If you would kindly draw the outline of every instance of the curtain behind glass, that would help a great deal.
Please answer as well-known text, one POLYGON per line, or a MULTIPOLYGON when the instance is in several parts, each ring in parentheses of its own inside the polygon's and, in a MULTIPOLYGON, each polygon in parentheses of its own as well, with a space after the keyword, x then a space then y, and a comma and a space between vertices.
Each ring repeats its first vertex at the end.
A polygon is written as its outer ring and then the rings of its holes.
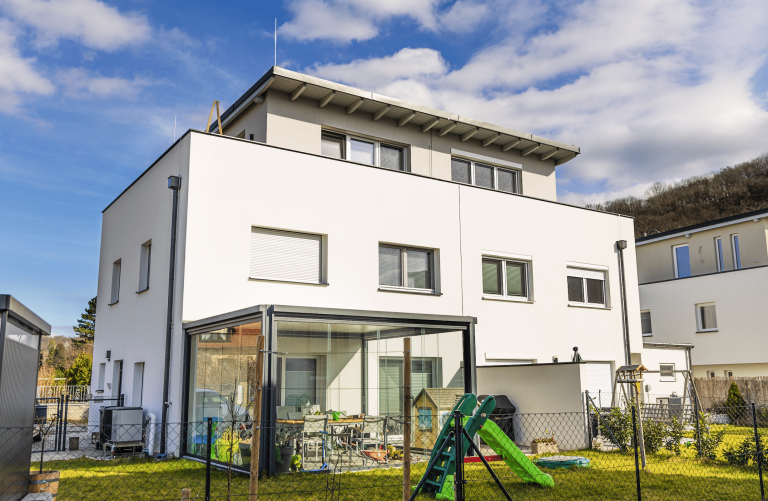
POLYGON ((516 184, 516 172, 504 169, 497 169, 498 185, 498 190, 508 192, 517 193, 516 184))
POLYGON ((480 164, 475 164, 475 185, 488 188, 494 188, 493 177, 493 167, 488 166, 480 164))
POLYGON ((452 180, 455 181, 470 184, 471 180, 471 167, 470 162, 453 158, 452 157, 451 164, 451 168, 452 180))
POLYGON ((522 263, 506 262, 507 288, 507 295, 512 296, 525 296, 526 294, 525 286, 526 276, 526 265, 522 263))
POLYGON ((483 294, 501 294, 501 274, 500 272, 501 262, 493 260, 483 260, 482 263, 483 289, 483 294))
POLYGON ((398 248, 379 246, 379 284, 387 286, 402 286, 401 250, 398 248))
POLYGON ((587 302, 593 304, 602 304, 605 302, 604 295, 604 289, 603 284, 605 283, 601 280, 591 279, 586 279, 587 298, 587 302))
POLYGON ((568 291, 568 300, 571 302, 584 302, 582 278, 578 277, 572 277, 567 277, 568 291))
POLYGON ((382 144, 380 147, 380 166, 396 170, 403 170, 403 149, 382 144))

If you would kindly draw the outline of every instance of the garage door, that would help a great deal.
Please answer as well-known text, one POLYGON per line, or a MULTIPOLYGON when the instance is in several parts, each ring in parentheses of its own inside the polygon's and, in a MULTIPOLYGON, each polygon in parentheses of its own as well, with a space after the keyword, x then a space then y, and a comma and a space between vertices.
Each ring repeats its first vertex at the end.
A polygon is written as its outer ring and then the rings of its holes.
POLYGON ((610 363, 587 363, 585 367, 586 369, 586 379, 584 387, 589 393, 596 405, 604 407, 610 405, 613 388, 613 377, 610 363))

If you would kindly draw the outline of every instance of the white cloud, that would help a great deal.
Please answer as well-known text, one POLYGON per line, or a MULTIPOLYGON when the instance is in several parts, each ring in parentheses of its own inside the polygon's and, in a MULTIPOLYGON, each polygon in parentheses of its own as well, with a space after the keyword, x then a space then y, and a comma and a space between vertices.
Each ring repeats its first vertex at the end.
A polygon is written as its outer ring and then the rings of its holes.
POLYGON ((145 16, 135 13, 121 13, 117 9, 97 0, 0 0, 0 8, 13 18, 34 28, 37 37, 36 44, 39 48, 55 45, 60 38, 79 40, 86 47, 110 51, 129 45, 146 41, 150 38, 150 28, 145 16))
POLYGON ((51 95, 55 90, 52 83, 34 68, 35 58, 23 58, 16 47, 15 28, 8 20, 0 18, 0 113, 13 114, 17 113, 25 95, 35 94, 40 95, 51 95))
POLYGON ((449 10, 440 16, 440 24, 449 30, 455 32, 465 32, 472 31, 476 25, 489 15, 489 7, 484 4, 463 0, 459 0, 449 8, 449 10))
POLYGON ((132 80, 116 77, 105 77, 93 74, 83 68, 72 68, 67 70, 59 71, 56 76, 56 81, 62 85, 65 96, 75 98, 100 97, 108 97, 115 96, 125 99, 134 99, 141 91, 145 87, 151 83, 148 79, 136 77, 132 80))
MULTIPOLYGON (((480 50, 464 66, 451 71, 436 51, 424 48, 405 49, 389 57, 357 60, 347 64, 317 65, 310 69, 315 74, 483 120, 570 143, 572 108, 576 142, 584 154, 557 170, 565 201, 591 201, 629 194, 639 195, 654 181, 669 182, 747 160, 764 152, 768 113, 762 107, 764 96, 753 96, 752 79, 766 60, 768 3, 751 0, 706 4, 693 0, 650 0, 638 3, 619 0, 589 0, 559 12, 543 12, 543 16, 558 14, 562 21, 555 31, 549 28, 525 37, 518 29, 499 43, 480 50)), ((499 18, 499 27, 510 18, 499 18)))

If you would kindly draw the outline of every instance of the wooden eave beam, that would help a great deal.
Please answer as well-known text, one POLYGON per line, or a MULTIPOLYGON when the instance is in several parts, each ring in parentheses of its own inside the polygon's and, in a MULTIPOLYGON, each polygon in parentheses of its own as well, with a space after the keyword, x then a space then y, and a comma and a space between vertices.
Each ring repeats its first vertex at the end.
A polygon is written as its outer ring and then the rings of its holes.
POLYGON ((523 150, 522 151, 522 156, 526 156, 534 152, 539 149, 541 145, 537 143, 523 150))
POLYGON ((323 108, 335 97, 336 91, 334 90, 332 91, 331 91, 322 98, 319 102, 319 108, 323 108))
POLYGON ((479 128, 475 128, 475 129, 469 131, 463 134, 460 138, 461 142, 464 142, 468 140, 479 132, 479 128))
POLYGON ((349 115, 353 113, 363 104, 364 100, 365 99, 361 98, 359 100, 352 104, 347 107, 346 112, 349 115))
POLYGON ((516 138, 501 146, 501 151, 505 152, 511 149, 517 145, 522 141, 522 139, 516 138))
POLYGON ((558 150, 557 148, 550 152, 540 156, 540 160, 542 161, 547 160, 553 156, 561 150, 558 150))
POLYGON ((443 126, 443 127, 438 134, 438 136, 444 136, 454 128, 458 125, 455 121, 443 126))
POLYGON ((421 130, 422 132, 426 132, 433 128, 439 121, 439 118, 433 118, 433 119, 422 126, 421 130))
POLYGON ((498 133, 494 135, 485 139, 481 142, 482 147, 486 147, 490 145, 500 138, 500 133, 499 135, 498 133))
POLYGON ((410 114, 403 117, 398 121, 398 126, 401 127, 408 123, 409 121, 415 117, 416 113, 412 111, 410 114))
POLYGON ((290 99, 291 101, 295 101, 306 89, 308 84, 304 83, 303 84, 296 88, 290 95, 290 99))
POLYGON ((387 105, 376 111, 373 115, 373 121, 377 121, 387 114, 391 107, 390 105, 387 105))

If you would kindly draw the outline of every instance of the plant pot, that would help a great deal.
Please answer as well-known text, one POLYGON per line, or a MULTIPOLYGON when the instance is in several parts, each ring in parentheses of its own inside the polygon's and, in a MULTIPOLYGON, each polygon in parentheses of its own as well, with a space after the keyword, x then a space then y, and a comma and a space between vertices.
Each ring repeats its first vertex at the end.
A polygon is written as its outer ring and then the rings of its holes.
POLYGON ((275 473, 287 473, 290 471, 290 467, 291 459, 293 455, 293 447, 290 445, 278 447, 277 454, 282 462, 276 462, 275 467, 275 473))
POLYGON ((556 443, 547 443, 531 442, 531 448, 532 454, 536 455, 548 453, 559 453, 559 445, 556 443))
POLYGON ((28 493, 51 493, 55 497, 57 493, 59 483, 60 473, 59 471, 51 470, 45 470, 42 472, 29 473, 29 482, 28 493))

